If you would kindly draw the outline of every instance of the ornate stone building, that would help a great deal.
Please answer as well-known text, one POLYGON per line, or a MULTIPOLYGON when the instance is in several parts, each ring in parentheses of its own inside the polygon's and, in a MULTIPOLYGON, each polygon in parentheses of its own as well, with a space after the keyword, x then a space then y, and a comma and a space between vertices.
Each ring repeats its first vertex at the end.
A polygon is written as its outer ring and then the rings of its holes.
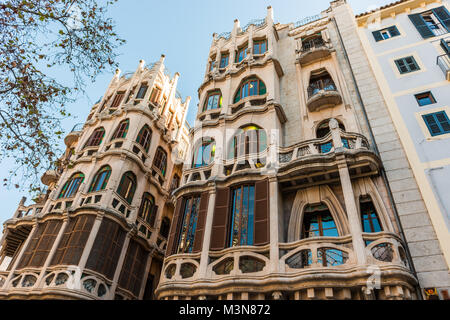
MULTIPOLYGON (((347 12, 345 1, 335 1, 321 15, 290 24, 274 24, 272 8, 268 7, 266 19, 253 21, 242 28, 236 19, 232 32, 213 35, 204 81, 198 90, 199 100, 196 123, 191 133, 191 149, 179 188, 174 193, 177 200, 161 277, 156 295, 160 299, 418 299, 417 280, 374 138, 366 117, 363 100, 349 64, 345 46, 338 25, 345 19, 354 19, 347 12)), ((371 72, 365 74, 365 82, 376 81, 371 72)), ((385 108, 384 101, 377 101, 380 108, 385 108)))
POLYGON ((182 165, 188 146, 188 128, 185 123, 190 96, 183 102, 176 89, 179 75, 170 76, 164 65, 164 55, 158 62, 148 65, 141 61, 136 71, 121 75, 118 69, 102 99, 94 105, 85 123, 75 126, 64 140, 67 148, 58 168, 44 173, 42 181, 49 189, 35 204, 26 207, 23 200, 13 217, 5 222, 0 254, 0 263, 5 267, 0 273, 0 299, 47 299, 51 298, 70 299, 152 299, 158 282, 174 207, 170 192, 179 186, 182 165))

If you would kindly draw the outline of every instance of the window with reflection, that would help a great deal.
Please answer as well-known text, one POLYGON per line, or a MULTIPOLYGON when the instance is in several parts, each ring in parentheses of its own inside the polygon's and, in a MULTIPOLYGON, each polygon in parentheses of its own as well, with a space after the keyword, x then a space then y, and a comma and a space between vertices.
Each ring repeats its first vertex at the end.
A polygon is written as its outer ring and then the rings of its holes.
POLYGON ((253 42, 253 54, 262 54, 266 52, 267 50, 267 40, 263 39, 265 40, 258 40, 253 42))
POLYGON ((222 54, 221 57, 220 64, 220 68, 226 68, 224 67, 228 66, 229 62, 229 54, 222 54))
POLYGON ((322 70, 317 73, 311 75, 308 88, 308 97, 312 97, 313 96, 321 91, 335 91, 337 90, 334 82, 329 73, 325 70, 322 70))
POLYGON ((102 127, 98 128, 96 128, 87 141, 84 146, 84 148, 93 146, 97 146, 101 144, 102 141, 105 134, 105 129, 102 127))
POLYGON ((196 168, 209 165, 213 160, 214 159, 215 151, 215 146, 216 148, 215 141, 212 139, 204 139, 201 144, 197 147, 196 152, 195 150, 192 166, 194 168, 196 168))
POLYGON ((232 190, 232 200, 231 229, 229 246, 254 245, 254 219, 255 197, 255 189, 254 185, 242 185, 232 190))
POLYGON ((85 176, 83 173, 79 172, 73 175, 67 180, 62 189, 57 199, 62 198, 69 198, 75 196, 79 188, 79 187, 84 180, 85 176))
POLYGON ((309 205, 305 208, 302 226, 301 239, 306 238, 324 236, 335 237, 339 236, 336 225, 329 209, 326 204, 322 203, 318 205, 309 205))
POLYGON ((152 133, 148 125, 146 123, 141 129, 138 134, 136 141, 139 144, 144 148, 146 152, 148 152, 151 141, 152 133))
POLYGON ((155 199, 150 193, 146 192, 143 195, 143 196, 139 210, 138 216, 145 221, 151 226, 153 226, 156 217, 156 213, 157 207, 155 204, 155 199))
POLYGON ((165 176, 167 165, 167 153, 160 147, 159 146, 156 152, 153 164, 154 168, 155 167, 160 171, 163 176, 165 176))
POLYGON ((230 149, 230 158, 236 158, 242 156, 261 152, 267 149, 267 136, 265 130, 257 126, 253 125, 249 125, 240 129, 236 135, 232 138, 230 149))
POLYGON ((239 63, 239 62, 243 61, 248 54, 248 44, 245 44, 245 46, 241 48, 236 52, 235 61, 235 62, 239 63))
POLYGON ((179 237, 178 246, 178 253, 191 253, 193 249, 195 237, 195 233, 198 219, 199 208, 200 204, 200 195, 196 195, 184 199, 184 208, 183 215, 182 224, 179 237))
POLYGON ((208 93, 208 94, 203 107, 203 111, 218 109, 222 107, 222 96, 220 91, 215 91, 208 93))
POLYGON ((119 139, 124 138, 126 137, 129 126, 129 119, 124 119, 126 120, 121 121, 114 132, 113 137, 112 135, 111 141, 115 139, 119 139))
POLYGON ((234 103, 236 103, 242 99, 247 98, 245 97, 252 96, 265 95, 267 91, 264 82, 255 77, 251 77, 242 82, 242 83, 236 93, 234 99, 234 103))
POLYGON ((375 232, 379 232, 383 230, 380 223, 376 210, 372 201, 370 197, 360 197, 360 208, 363 230, 363 232, 368 232, 372 233, 375 232))
POLYGON ((111 173, 111 167, 107 165, 107 166, 102 167, 95 175, 89 188, 89 192, 94 192, 98 191, 103 190, 105 189, 109 178, 111 173))
POLYGON ((121 179, 119 186, 117 190, 117 193, 130 204, 131 204, 136 188, 136 177, 134 173, 130 171, 124 173, 121 179))
POLYGON ((153 103, 157 103, 159 100, 161 93, 161 89, 157 87, 154 87, 151 93, 150 98, 149 100, 153 103))
POLYGON ((136 99, 142 99, 144 98, 146 93, 148 89, 148 85, 145 83, 141 85, 136 95, 136 99))

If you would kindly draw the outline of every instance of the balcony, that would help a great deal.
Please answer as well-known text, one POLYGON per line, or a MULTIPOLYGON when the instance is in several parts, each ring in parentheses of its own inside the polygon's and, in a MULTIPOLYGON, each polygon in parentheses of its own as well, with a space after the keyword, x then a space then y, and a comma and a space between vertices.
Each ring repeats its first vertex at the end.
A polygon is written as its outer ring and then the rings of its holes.
POLYGON ((318 111, 329 107, 333 107, 342 103, 342 99, 341 95, 337 90, 336 86, 331 78, 326 78, 311 82, 307 89, 308 97, 307 102, 307 106, 310 112, 318 111))
POLYGON ((302 47, 298 56, 299 63, 303 66, 322 59, 329 57, 331 54, 331 44, 327 43, 321 38, 316 38, 302 43, 302 47))
POLYGON ((67 146, 69 147, 70 146, 75 142, 77 141, 83 129, 83 125, 84 124, 80 123, 74 126, 69 134, 65 137, 64 141, 66 145, 67 146))
POLYGON ((49 186, 51 183, 55 183, 58 181, 59 177, 59 175, 57 171, 53 170, 49 170, 45 172, 41 178, 41 182, 45 185, 49 186))
POLYGON ((444 74, 446 80, 449 81, 450 81, 450 54, 444 54, 437 57, 436 63, 441 69, 444 74))

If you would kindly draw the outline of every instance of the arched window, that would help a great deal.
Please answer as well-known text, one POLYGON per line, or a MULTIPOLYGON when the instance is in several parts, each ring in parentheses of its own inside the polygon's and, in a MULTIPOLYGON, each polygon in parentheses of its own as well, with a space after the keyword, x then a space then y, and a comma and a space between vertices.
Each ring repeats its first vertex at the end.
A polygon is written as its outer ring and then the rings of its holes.
POLYGON ((112 135, 111 141, 115 139, 125 138, 126 137, 129 126, 129 119, 127 119, 122 121, 121 121, 114 132, 113 137, 112 135))
POLYGON ((203 111, 218 109, 222 107, 222 96, 220 90, 216 90, 209 93, 208 94, 205 100, 204 106, 203 107, 203 111))
POLYGON ((379 232, 383 230, 373 203, 370 197, 360 197, 360 208, 363 230, 363 232, 379 232))
POLYGON ((129 203, 131 204, 136 188, 136 177, 134 173, 130 171, 124 173, 121 179, 119 186, 117 190, 117 193, 129 203))
POLYGON ((139 217, 146 221, 150 226, 153 226, 156 217, 156 213, 157 207, 155 204, 155 199, 150 193, 146 192, 144 192, 139 211, 139 217))
POLYGON ((316 74, 311 74, 311 75, 308 88, 308 98, 312 97, 313 96, 321 91, 336 91, 336 87, 333 80, 328 72, 324 69, 322 69, 315 73, 316 74))
POLYGON ((146 123, 141 129, 137 137, 136 142, 138 143, 148 152, 149 147, 151 142, 152 133, 148 125, 146 123))
POLYGON ((305 209, 302 226, 301 239, 306 238, 322 236, 330 236, 337 237, 338 233, 336 225, 330 212, 326 204, 321 203, 320 205, 308 205, 305 209))
POLYGON ((64 185, 58 197, 59 198, 69 198, 74 196, 77 192, 79 187, 84 180, 84 176, 85 177, 83 173, 79 172, 74 174, 69 178, 64 185))
POLYGON ((84 146, 84 148, 92 146, 96 146, 100 145, 105 134, 105 129, 102 127, 95 129, 87 141, 84 146))
POLYGON ((263 81, 262 81, 255 77, 250 77, 242 82, 234 97, 234 103, 236 103, 242 99, 251 96, 263 95, 266 94, 266 87, 263 81))
POLYGON ((107 166, 102 167, 96 174, 93 179, 88 192, 94 192, 99 191, 105 189, 106 186, 111 173, 111 167, 107 165, 107 166))
POLYGON ((157 168, 161 173, 164 177, 165 176, 167 164, 167 155, 165 151, 160 147, 159 146, 156 152, 155 157, 153 162, 153 166, 157 168))
MULTIPOLYGON (((316 132, 316 136, 317 138, 321 138, 325 136, 330 132, 329 123, 330 119, 329 119, 322 121, 317 127, 316 132)), ((345 131, 345 127, 342 123, 338 121, 339 128, 343 131, 345 131)))
POLYGON ((216 148, 215 141, 212 139, 205 139, 197 148, 195 152, 192 164, 192 167, 195 168, 204 166, 208 165, 213 161, 215 153, 215 146, 216 148))
POLYGON ((160 228, 160 235, 167 239, 169 234, 170 226, 170 219, 168 217, 164 217, 162 220, 160 228))
POLYGON ((249 125, 240 129, 233 138, 231 142, 230 149, 230 158, 236 158, 245 155, 262 152, 267 149, 267 138, 265 130, 257 126, 253 125, 249 125))

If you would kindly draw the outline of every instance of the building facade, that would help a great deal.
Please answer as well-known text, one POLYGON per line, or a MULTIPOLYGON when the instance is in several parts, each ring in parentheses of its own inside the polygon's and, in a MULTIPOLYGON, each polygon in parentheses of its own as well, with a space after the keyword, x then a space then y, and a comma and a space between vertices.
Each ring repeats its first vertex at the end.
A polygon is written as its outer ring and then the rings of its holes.
MULTIPOLYGON (((365 114, 364 100, 354 79, 339 24, 350 20, 355 24, 345 1, 335 1, 321 15, 290 24, 274 24, 272 8, 268 7, 266 19, 253 21, 243 27, 235 19, 233 31, 213 36, 204 80, 198 91, 199 99, 196 122, 191 134, 191 151, 184 169, 180 187, 173 192, 177 200, 162 272, 156 295, 161 299, 417 299, 421 294, 403 231, 390 192, 379 153, 365 114)), ((377 83, 369 68, 365 81, 377 83)), ((380 108, 387 108, 381 98, 377 103, 380 108)), ((364 55, 360 46, 355 54, 364 55)))
POLYGON ((392 124, 385 121, 382 114, 370 117, 370 122, 379 134, 380 148, 393 150, 382 157, 384 165, 393 169, 388 175, 392 188, 396 191, 401 189, 406 191, 395 197, 421 287, 439 295, 441 299, 449 299, 450 278, 449 274, 450 258, 450 199, 449 194, 450 182, 450 57, 450 22, 449 5, 447 1, 419 1, 409 0, 394 3, 373 11, 361 14, 356 16, 359 37, 367 57, 366 62, 373 70, 382 95, 387 105, 392 124), (412 170, 413 175, 400 169, 402 161, 398 141, 394 141, 392 131, 397 132, 412 170), (412 182, 413 176, 417 179, 420 193, 412 182))
POLYGON ((67 147, 57 169, 48 171, 42 176, 42 182, 49 187, 47 193, 41 196, 35 204, 28 206, 22 201, 13 217, 5 222, 0 254, 0 299, 152 299, 158 282, 174 207, 170 192, 178 187, 181 175, 181 168, 188 146, 188 128, 185 123, 190 97, 183 102, 176 90, 179 73, 171 77, 164 65, 164 55, 158 62, 146 65, 141 60, 136 71, 120 75, 120 69, 116 73, 101 100, 93 106, 85 123, 74 127, 64 140, 67 147))

